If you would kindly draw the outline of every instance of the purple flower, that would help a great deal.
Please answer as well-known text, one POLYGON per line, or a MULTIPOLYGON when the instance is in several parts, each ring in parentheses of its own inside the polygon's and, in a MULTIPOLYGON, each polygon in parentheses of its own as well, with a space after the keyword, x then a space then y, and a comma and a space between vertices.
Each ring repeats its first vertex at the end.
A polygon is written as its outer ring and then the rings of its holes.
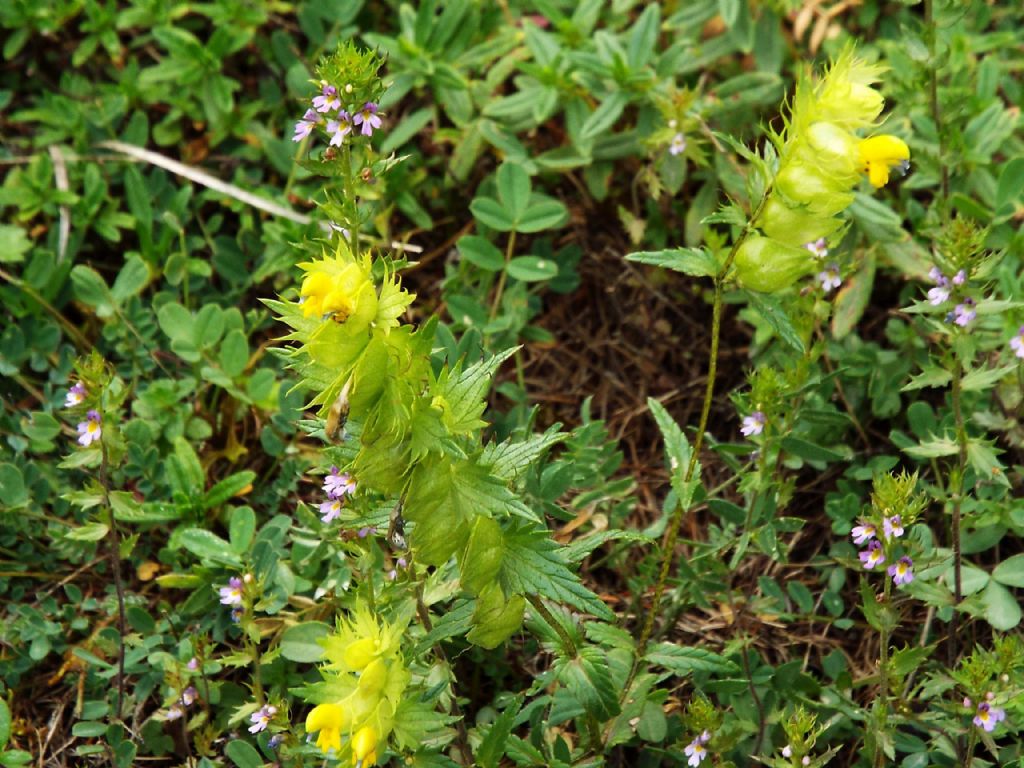
POLYGON ((354 493, 356 489, 356 484, 348 472, 340 473, 336 466, 332 466, 330 474, 324 477, 323 489, 330 499, 340 499, 354 493))
POLYGON ((374 129, 379 129, 382 125, 382 120, 377 114, 378 108, 376 104, 372 102, 366 102, 362 109, 357 112, 353 120, 355 125, 362 125, 361 133, 365 136, 372 136, 374 129))
POLYGON ((77 431, 79 435, 78 442, 83 446, 87 446, 100 438, 102 433, 100 414, 95 410, 89 410, 86 417, 86 421, 80 422, 77 426, 77 431))
POLYGON ((828 293, 834 289, 838 289, 842 283, 837 264, 830 264, 825 270, 818 273, 816 278, 821 284, 824 293, 828 293))
POLYGON ((357 536, 362 539, 367 537, 376 533, 376 528, 373 526, 367 526, 358 530, 357 536))
POLYGON ((804 766, 808 766, 811 764, 811 760, 809 756, 805 755, 801 760, 801 764, 804 766))
POLYGON ((169 707, 165 716, 165 720, 170 721, 180 719, 185 712, 177 702, 169 707))
POLYGON ((827 246, 827 242, 825 238, 820 238, 814 241, 806 243, 804 247, 814 255, 817 259, 823 259, 827 257, 829 252, 827 246))
POLYGON ((893 578, 893 583, 897 586, 910 583, 914 579, 912 559, 907 556, 903 556, 894 564, 887 569, 888 574, 893 578))
POLYGON ((856 545, 861 545, 877 536, 877 527, 872 523, 861 520, 861 524, 854 527, 851 532, 856 545))
POLYGON ((681 133, 676 133, 671 140, 668 151, 672 156, 676 156, 684 152, 687 147, 687 142, 685 136, 681 133))
POLYGON ((995 728, 997 724, 1005 719, 1005 711, 1000 708, 992 707, 988 701, 979 703, 975 717, 973 719, 973 723, 987 732, 992 732, 995 728))
POLYGON ((1024 326, 1021 326, 1017 334, 1010 341, 1010 346, 1016 357, 1024 359, 1024 326))
POLYGON ((692 768, 697 768, 708 755, 707 749, 699 736, 693 741, 683 750, 688 759, 687 764, 692 768))
POLYGON ((182 693, 180 701, 186 707, 191 706, 195 701, 198 694, 196 688, 193 686, 188 686, 182 693))
POLYGON ((326 113, 333 109, 339 109, 341 106, 341 101, 337 97, 338 90, 335 87, 324 82, 322 86, 322 90, 321 95, 316 97, 312 100, 312 104, 316 111, 322 113, 326 113))
POLYGON ((932 282, 938 285, 942 285, 946 283, 947 279, 939 269, 937 266, 932 266, 927 276, 932 280, 932 282))
POLYGON ((391 581, 395 581, 398 575, 397 570, 391 568, 386 574, 387 580, 391 581))
POLYGON ((70 388, 66 394, 65 403, 65 408, 70 408, 81 404, 84 400, 87 393, 85 388, 82 382, 77 382, 70 388))
POLYGON ((967 276, 965 270, 961 269, 956 274, 952 279, 952 283, 958 286, 964 284, 966 281, 967 276))
POLYGON ((241 606, 243 599, 242 591, 243 589, 243 583, 241 579, 237 577, 230 577, 228 586, 219 588, 220 603, 224 605, 241 606))
POLYGON ((312 110, 307 110, 303 118, 296 123, 292 140, 297 143, 308 137, 320 119, 316 112, 312 110))
POLYGON ((265 730, 277 712, 277 708, 271 705, 265 705, 251 715, 250 719, 253 725, 248 728, 249 732, 254 734, 265 730))
POLYGON ((345 137, 353 130, 352 120, 349 114, 344 110, 340 110, 337 114, 337 120, 329 120, 326 127, 327 133, 333 135, 329 143, 331 146, 341 146, 345 137))
POLYGON ((787 745, 783 747, 781 753, 783 757, 790 758, 792 755, 792 750, 791 746, 787 744, 787 745))
POLYGON ((974 301, 968 297, 964 302, 955 306, 953 312, 954 318, 954 322, 961 327, 965 327, 976 318, 977 312, 973 309, 974 301))
POLYGON ((762 434, 766 421, 766 417, 764 413, 760 411, 756 411, 742 419, 741 432, 744 436, 758 435, 762 434))
POLYGON ((235 606, 231 612, 230 618, 233 623, 240 623, 241 619, 245 612, 243 606, 235 606))
POLYGON ((883 532, 886 539, 897 538, 902 536, 904 532, 900 515, 893 515, 895 516, 883 518, 883 532))
POLYGON ((964 708, 970 709, 973 707, 973 703, 971 699, 970 698, 965 696, 963 703, 964 708))
POLYGON ((319 511, 321 515, 321 519, 323 523, 329 523, 341 516, 342 504, 340 499, 330 499, 319 505, 319 511))
POLYGON ((885 556, 882 548, 882 544, 876 539, 872 539, 868 545, 868 549, 860 553, 859 557, 863 564, 865 569, 871 569, 885 561, 885 556))
POLYGON ((199 666, 199 662, 196 657, 192 657, 187 663, 187 668, 192 671, 198 670, 199 666))
POLYGON ((927 293, 930 305, 939 306, 949 299, 950 293, 950 289, 944 285, 940 285, 930 289, 927 293))
POLYGON ((272 749, 276 749, 283 741, 283 736, 279 733, 272 735, 268 741, 268 747, 272 749))

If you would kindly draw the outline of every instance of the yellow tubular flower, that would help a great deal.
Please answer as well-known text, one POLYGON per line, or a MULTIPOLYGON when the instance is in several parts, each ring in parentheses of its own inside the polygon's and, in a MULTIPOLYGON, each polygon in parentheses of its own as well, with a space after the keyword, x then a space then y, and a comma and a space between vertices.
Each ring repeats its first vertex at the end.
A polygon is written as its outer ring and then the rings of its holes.
POLYGON ((868 174, 871 184, 877 188, 881 188, 888 182, 891 168, 908 163, 910 155, 909 148, 905 142, 893 135, 879 135, 860 141, 858 147, 861 163, 864 171, 868 174))
POLYGON ((315 707, 307 717, 305 726, 307 733, 320 732, 315 745, 326 754, 331 750, 339 751, 341 747, 341 733, 348 725, 348 715, 344 708, 336 704, 322 704, 315 707))
POLYGON ((353 764, 358 764, 361 762, 363 766, 369 766, 376 763, 376 757, 377 735, 374 729, 370 726, 364 726, 352 737, 353 764))

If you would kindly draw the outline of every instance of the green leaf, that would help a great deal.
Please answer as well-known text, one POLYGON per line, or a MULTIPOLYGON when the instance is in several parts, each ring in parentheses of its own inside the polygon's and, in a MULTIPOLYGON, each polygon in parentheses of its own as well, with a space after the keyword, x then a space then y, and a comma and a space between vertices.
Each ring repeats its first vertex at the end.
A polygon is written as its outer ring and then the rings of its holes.
POLYGON ((1005 632, 1015 628, 1021 621, 1022 613, 1020 604, 1009 590, 1001 584, 991 580, 981 595, 984 608, 984 617, 994 629, 1005 632))
POLYGON ((515 227, 516 221, 509 216, 502 205, 496 199, 481 196, 474 199, 470 204, 470 210, 474 217, 485 225, 498 231, 512 231, 515 227))
POLYGON ((157 313, 158 324, 163 332, 173 341, 187 341, 191 342, 194 337, 193 328, 193 316, 185 307, 175 302, 171 302, 162 306, 157 313))
POLYGON ((115 307, 114 300, 103 278, 92 268, 82 265, 75 265, 70 274, 72 284, 76 298, 94 309, 98 317, 103 318, 109 317, 114 313, 115 307))
POLYGON ((514 221, 519 221, 529 205, 531 193, 531 184, 528 174, 519 164, 512 162, 505 162, 500 167, 496 175, 496 182, 498 197, 505 210, 506 214, 514 221))
POLYGON ((31 249, 32 243, 28 238, 23 228, 15 225, 1 224, 0 229, 0 263, 16 263, 24 260, 24 254, 31 249))
POLYGON ((506 481, 511 481, 528 468, 543 453, 552 446, 567 439, 567 435, 558 431, 557 424, 542 434, 536 434, 524 440, 516 442, 509 440, 498 443, 490 443, 485 446, 478 460, 479 464, 487 468, 492 475, 506 481))
POLYGON ((220 564, 240 568, 242 562, 232 549, 229 543, 215 534, 207 530, 199 528, 187 528, 178 533, 178 542, 205 563, 210 564, 220 564))
POLYGON ((474 596, 480 595, 484 588, 496 579, 500 570, 503 554, 503 536, 500 524, 493 519, 479 514, 472 523, 466 547, 461 557, 460 570, 460 579, 462 587, 474 596))
POLYGON ((568 221, 569 216, 568 209, 559 201, 544 195, 535 194, 521 218, 515 223, 513 228, 519 233, 533 233, 548 229, 564 226, 568 221))
POLYGON ((475 364, 464 370, 457 366, 453 370, 443 372, 435 387, 434 405, 442 409, 444 424, 452 434, 470 434, 486 424, 480 418, 486 406, 485 397, 489 391, 491 378, 501 363, 517 351, 517 347, 502 352, 483 362, 475 364))
POLYGON ((1018 554, 1010 557, 996 566, 992 573, 992 578, 1004 585, 1013 587, 1024 588, 1024 554, 1018 554))
POLYGON ((778 300, 756 292, 748 291, 747 295, 749 302, 771 327, 781 339, 795 350, 801 354, 805 353, 805 347, 804 343, 789 317, 778 300))
POLYGON ((262 768, 264 762, 257 750, 252 745, 245 741, 240 739, 230 740, 225 749, 225 753, 238 768, 262 768))
POLYGON ((174 453, 167 460, 166 467, 168 480, 172 490, 179 494, 186 499, 197 498, 205 485, 205 477, 198 456, 189 442, 181 437, 177 437, 174 442, 174 453))
POLYGON ((504 711, 495 719, 483 737, 475 753, 475 763, 482 768, 498 768, 517 716, 522 707, 524 697, 520 693, 506 707, 504 711))
POLYGON ((308 621, 288 627, 282 634, 280 643, 281 655, 288 660, 301 663, 315 663, 321 660, 324 652, 324 647, 320 641, 331 633, 332 629, 328 624, 317 621, 308 621))
POLYGON ((628 97, 624 91, 615 91, 604 100, 593 113, 587 117, 580 129, 579 138, 580 142, 588 142, 596 138, 611 128, 621 115, 628 103, 628 97))
POLYGON ((702 648, 682 646, 667 642, 657 644, 646 654, 645 658, 649 664, 662 667, 678 676, 685 676, 693 672, 709 672, 721 675, 730 675, 739 673, 740 669, 738 665, 718 654, 702 648))
POLYGON ((505 264, 504 254, 486 238, 474 235, 467 235, 457 241, 456 246, 462 258, 480 268, 493 272, 501 271, 505 264))
POLYGON ((607 620, 612 620, 615 616, 602 601, 582 584, 577 576, 569 569, 562 547, 550 538, 550 534, 546 529, 514 523, 505 533, 505 550, 500 577, 507 593, 518 594, 534 594, 546 597, 607 620))
POLYGON ((868 305, 873 287, 875 274, 875 259, 869 256, 865 261, 861 269, 848 279, 835 298, 832 322, 832 333, 835 339, 842 339, 852 331, 860 320, 868 305))
POLYGON ((913 457, 925 459, 953 455, 959 453, 959 447, 955 440, 943 437, 943 438, 932 437, 930 440, 922 441, 917 445, 905 448, 904 452, 913 457))
POLYGON ((963 391, 980 391, 992 388, 1005 377, 1017 370, 1018 365, 1009 365, 990 369, 984 368, 978 368, 971 370, 962 378, 961 385, 963 391))
POLYGON ((11 712, 5 700, 0 696, 0 751, 8 744, 10 738, 12 723, 11 712))
POLYGON ((709 277, 717 274, 719 267, 713 255, 705 249, 699 248, 677 248, 658 251, 646 251, 631 253, 626 256, 627 260, 661 267, 696 277, 709 277))
POLYGON ((596 549, 609 541, 620 540, 635 542, 651 542, 651 537, 639 532, 617 529, 594 532, 573 541, 565 546, 564 555, 567 561, 571 563, 580 563, 596 549))
POLYGON ((554 260, 541 258, 536 256, 522 256, 513 258, 509 263, 507 270, 510 276, 520 281, 527 282, 549 280, 558 276, 558 265, 554 260))
POLYGON ((226 375, 232 378, 238 378, 244 371, 249 359, 248 343, 245 334, 237 328, 228 332, 221 345, 218 354, 218 360, 222 369, 226 375))
POLYGON ((137 295, 143 290, 150 280, 150 273, 149 268, 145 261, 136 254, 132 254, 127 260, 118 275, 111 289, 111 294, 116 304, 120 305, 129 298, 137 295))
POLYGON ((90 522, 71 530, 67 534, 67 538, 79 541, 97 541, 103 539, 107 534, 109 530, 108 525, 98 522, 90 522))
POLYGON ((683 432, 661 403, 653 398, 648 398, 647 404, 661 432, 669 465, 671 483, 680 504, 684 509, 688 509, 695 493, 700 484, 701 467, 699 461, 695 464, 692 476, 687 483, 686 477, 691 459, 691 448, 683 432))
POLYGON ((229 540, 232 550, 240 556, 246 553, 251 545, 255 534, 256 520, 254 511, 249 507, 240 507, 232 511, 229 523, 229 540))
POLYGON ((3 492, 3 506, 4 510, 17 508, 27 505, 29 497, 20 469, 15 465, 3 462, 0 466, 0 488, 3 492))
POLYGON ((201 506, 205 509, 211 509, 219 506, 238 494, 251 485, 257 474, 250 470, 244 470, 227 477, 217 483, 204 495, 201 506))
POLYGON ((828 463, 845 460, 846 456, 842 454, 798 437, 789 436, 782 438, 781 445, 784 450, 793 455, 808 461, 828 463))
POLYGON ((481 594, 477 600, 472 619, 473 628, 466 636, 470 642, 483 648, 492 649, 504 642, 522 626, 526 600, 520 595, 513 595, 507 598, 498 584, 492 582, 481 594))
POLYGON ((618 688, 613 682, 606 656, 600 648, 588 645, 579 649, 576 657, 567 661, 558 669, 558 677, 587 712, 602 721, 608 720, 619 713, 618 688))
POLYGON ((1016 157, 1003 165, 999 178, 996 193, 996 208, 997 214, 1002 215, 1012 213, 1014 204, 1019 201, 1024 192, 1024 157, 1016 157))

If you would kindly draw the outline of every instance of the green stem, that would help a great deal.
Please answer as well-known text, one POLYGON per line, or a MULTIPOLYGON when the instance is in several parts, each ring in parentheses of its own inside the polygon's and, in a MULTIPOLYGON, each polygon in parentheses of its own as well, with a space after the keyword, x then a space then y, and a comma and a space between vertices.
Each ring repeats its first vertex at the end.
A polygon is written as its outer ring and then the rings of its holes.
POLYGON ((493 321, 497 315, 506 284, 508 266, 514 252, 516 234, 513 230, 509 235, 505 255, 504 267, 501 272, 490 311, 489 318, 493 321))
POLYGON ((578 650, 574 641, 564 628, 555 618, 544 604, 541 598, 536 594, 527 595, 527 599, 530 604, 550 627, 555 631, 559 638, 567 655, 573 658, 577 656, 578 650))
POLYGON ((351 210, 348 225, 350 232, 350 241, 353 254, 357 259, 359 255, 359 234, 360 228, 358 202, 356 196, 352 165, 351 149, 348 144, 342 144, 342 158, 344 174, 344 182, 346 201, 351 210))
POLYGON ((929 51, 929 95, 932 118, 935 125, 938 149, 938 161, 941 173, 941 193, 940 210, 943 220, 947 220, 947 202, 949 198, 949 170, 943 159, 944 149, 941 110, 938 95, 938 83, 936 55, 937 27, 934 18, 934 0, 924 0, 924 20, 927 31, 929 51))
MULTIPOLYGON (((881 743, 887 724, 889 709, 889 681, 888 677, 889 647, 891 628, 890 620, 887 616, 883 622, 880 634, 880 651, 879 674, 880 684, 879 703, 882 708, 882 716, 878 733, 875 740, 874 763, 875 768, 883 768, 886 763, 886 757, 881 743)), ((891 581, 883 571, 885 611, 891 612, 891 581)))
MULTIPOLYGON (((105 440, 102 436, 100 442, 101 452, 100 483, 104 499, 104 505, 109 515, 109 537, 110 557, 118 605, 118 622, 119 632, 117 685, 118 697, 116 719, 120 720, 122 716, 125 687, 125 648, 124 639, 127 633, 124 592, 120 564, 120 539, 113 508, 110 502, 108 470, 108 456, 105 440)), ((104 414, 101 413, 101 423, 104 414)))
POLYGON ((961 509, 964 485, 964 478, 967 462, 967 436, 962 407, 962 387, 963 367, 958 356, 957 358, 952 379, 952 403, 956 427, 956 436, 958 447, 958 461, 957 471, 951 482, 953 514, 951 535, 954 560, 954 611, 952 616, 950 638, 950 666, 955 663, 958 653, 958 615, 959 605, 962 599, 961 509))

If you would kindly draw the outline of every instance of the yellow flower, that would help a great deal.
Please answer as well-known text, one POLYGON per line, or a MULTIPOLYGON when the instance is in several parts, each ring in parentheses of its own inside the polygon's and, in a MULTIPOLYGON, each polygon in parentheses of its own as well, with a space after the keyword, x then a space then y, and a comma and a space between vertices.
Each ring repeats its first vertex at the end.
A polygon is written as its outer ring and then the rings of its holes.
POLYGON ((320 732, 315 745, 325 753, 331 750, 339 751, 341 747, 341 732, 350 724, 347 712, 343 707, 336 704, 322 704, 315 707, 307 717, 305 726, 307 733, 320 732))
POLYGON ((890 135, 879 135, 860 141, 858 145, 859 154, 863 170, 868 174, 871 184, 877 188, 881 188, 888 182, 891 168, 904 165, 909 162, 910 153, 907 144, 897 137, 890 135))
POLYGON ((357 765, 361 763, 364 767, 376 764, 376 755, 377 735, 374 729, 370 726, 364 726, 352 737, 353 760, 353 764, 357 765))
POLYGON ((378 310, 378 298, 371 272, 371 262, 368 255, 361 259, 355 257, 345 242, 339 242, 333 255, 311 262, 298 264, 307 273, 301 285, 302 309, 304 317, 330 317, 342 323, 352 317, 359 318, 364 325, 373 322, 378 310))

